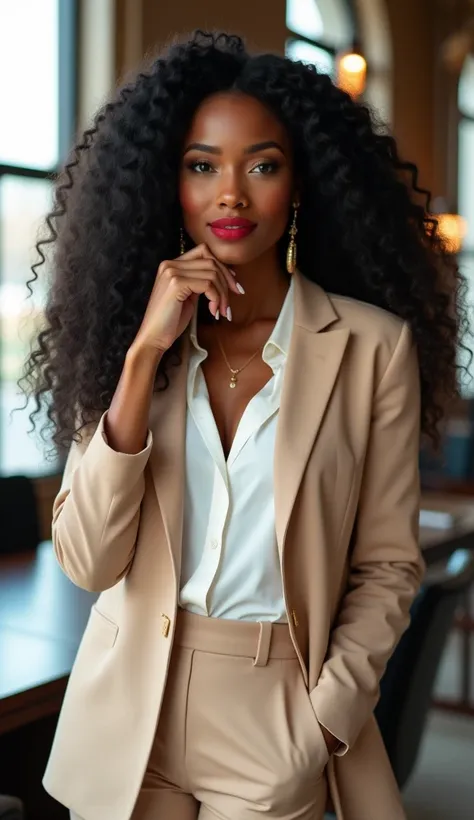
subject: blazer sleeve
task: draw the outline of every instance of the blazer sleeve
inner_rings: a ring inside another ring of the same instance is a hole
[[[360,731],[373,711],[379,697],[379,683],[389,659],[410,620],[410,606],[419,588],[425,568],[419,546],[420,481],[419,472],[420,422],[420,383],[417,353],[408,324],[404,323],[392,356],[375,393],[371,426],[358,504],[347,587],[331,635],[328,653],[317,684],[310,695],[317,718],[341,743],[335,753],[343,756],[354,743]]]
[[[64,572],[74,584],[90,591],[100,592],[115,585],[127,572],[133,559],[140,517],[140,509],[145,487],[144,471],[152,448],[152,434],[149,430],[145,448],[137,454],[126,454],[115,451],[108,445],[104,426],[107,413],[105,411],[94,432],[85,435],[80,443],[73,442],[67,458],[61,486],[53,505],[52,534],[53,545],[57,559]]]

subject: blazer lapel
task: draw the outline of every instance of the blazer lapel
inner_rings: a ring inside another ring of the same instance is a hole
[[[183,520],[186,418],[186,391],[190,341],[188,333],[184,333],[181,362],[178,366],[170,366],[167,372],[171,382],[165,390],[154,395],[150,412],[150,428],[153,433],[153,444],[149,462],[177,581],[180,577],[181,565],[181,551]]]
[[[323,416],[336,381],[350,333],[348,328],[327,330],[328,326],[339,318],[325,290],[295,272],[295,303],[294,324],[283,384],[275,446],[274,479],[276,532],[279,551],[282,557],[288,525],[305,467],[322,422]]]
[[[330,299],[322,288],[295,272],[295,302],[294,325],[285,373],[276,435],[274,477],[276,531],[279,550],[282,555],[288,525],[306,463],[316,438],[340,368],[350,332],[348,328],[328,330],[328,326],[339,319]],[[150,426],[154,439],[149,463],[164,525],[166,535],[177,579],[180,575],[183,522],[186,417],[186,388],[190,345],[189,334],[184,333],[181,364],[168,370],[170,382],[166,390],[155,394],[150,412]]]

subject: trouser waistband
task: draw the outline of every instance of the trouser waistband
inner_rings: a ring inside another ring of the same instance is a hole
[[[291,638],[288,625],[264,621],[260,622],[241,621],[208,617],[192,613],[183,609],[178,610],[174,643],[179,646],[205,652],[230,656],[254,658],[254,666],[265,666],[269,659],[296,659],[297,657]]]

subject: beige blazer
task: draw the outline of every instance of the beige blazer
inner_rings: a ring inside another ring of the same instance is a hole
[[[408,611],[424,571],[418,545],[419,487],[420,386],[416,351],[408,325],[384,310],[350,298],[331,294],[295,273],[295,322],[285,374],[277,432],[274,476],[277,541],[282,559],[284,586],[290,630],[317,718],[346,745],[328,764],[330,792],[339,820],[402,820],[405,814],[373,714],[385,665],[409,620]],[[190,341],[186,335],[182,365],[173,369],[169,388],[153,398],[147,449],[136,455],[116,453],[105,444],[102,419],[81,446],[73,443],[53,512],[53,542],[58,561],[71,580],[83,588],[102,592],[90,618],[72,671],[44,781],[45,790],[86,820],[129,820],[146,767],[161,707],[173,643],[181,560],[187,360]]]

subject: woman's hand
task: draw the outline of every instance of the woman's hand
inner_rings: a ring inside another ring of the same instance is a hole
[[[203,293],[209,301],[209,310],[214,317],[218,310],[220,315],[228,316],[228,290],[240,295],[243,291],[238,286],[230,269],[213,256],[206,245],[202,244],[173,260],[162,262],[159,267],[154,285],[142,323],[133,344],[153,350],[160,354],[169,349],[177,338],[181,335],[189,323],[199,296]]]

